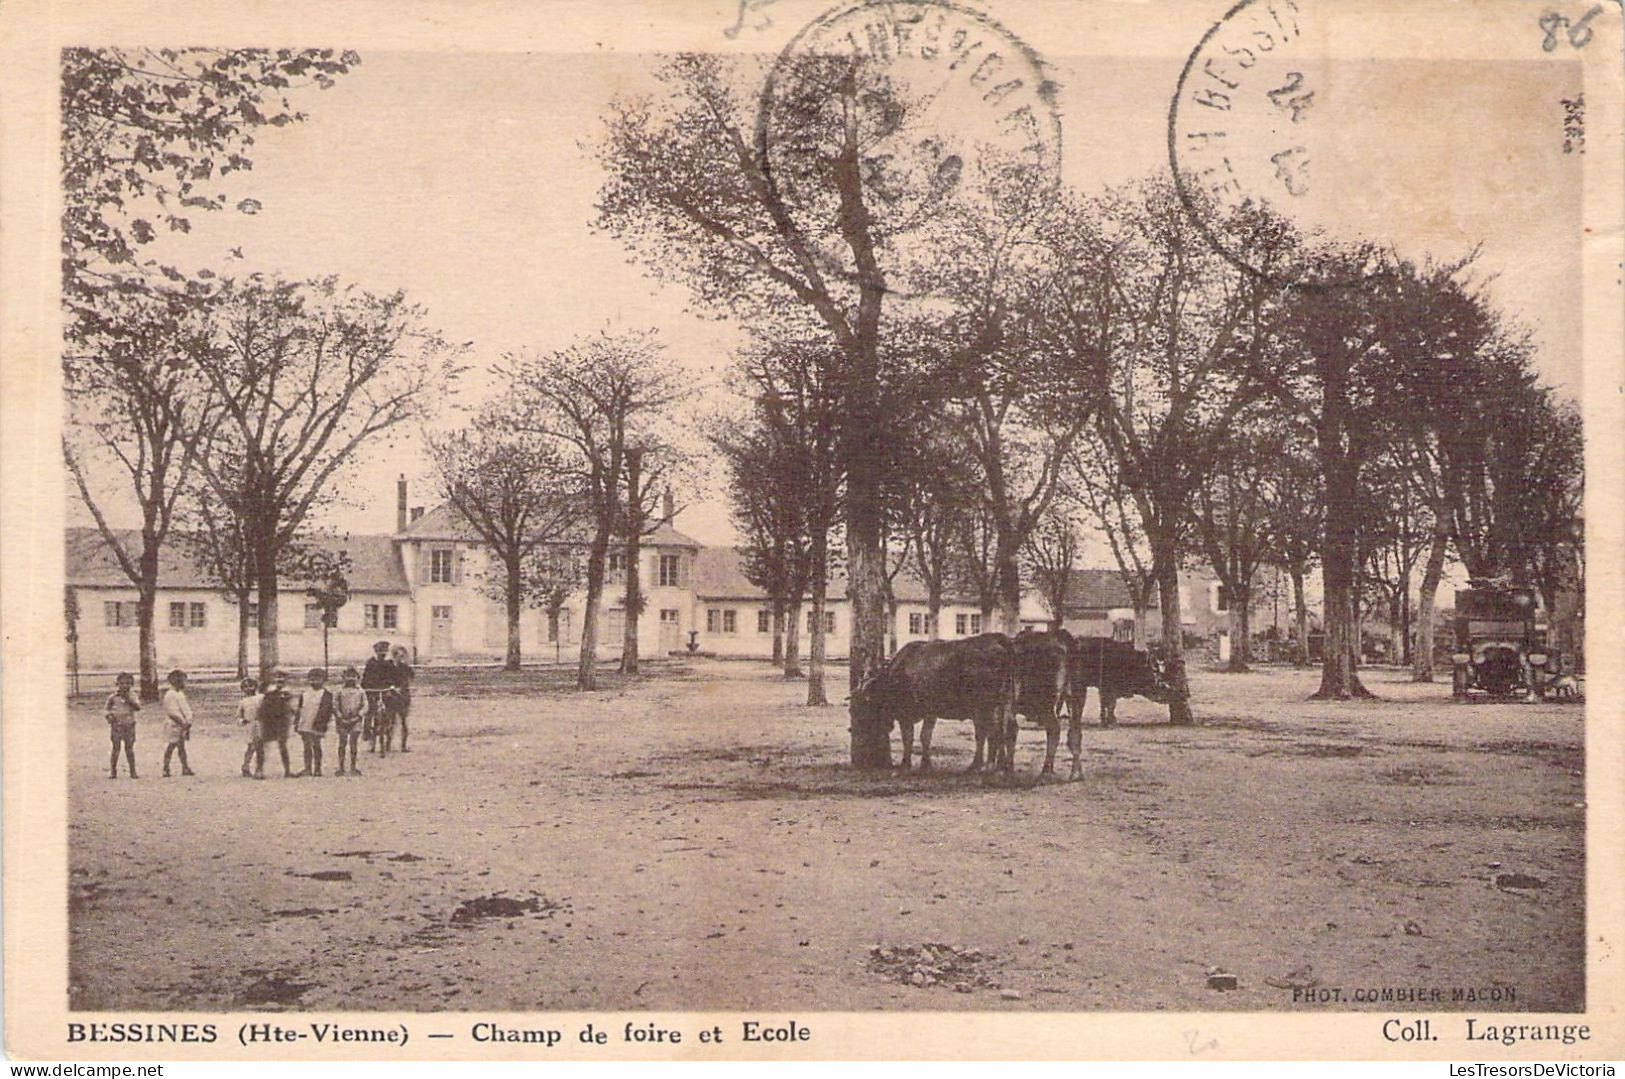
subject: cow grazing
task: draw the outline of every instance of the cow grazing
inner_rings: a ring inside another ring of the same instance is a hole
[[[982,768],[985,752],[994,753],[1015,699],[1016,663],[1011,641],[1001,634],[984,634],[974,637],[948,641],[918,641],[907,644],[852,694],[851,709],[854,722],[896,721],[903,736],[903,770],[911,768],[914,724],[921,723],[921,770],[929,770],[932,733],[936,719],[969,719],[973,724],[977,744],[970,771]]]
[[[1012,759],[1017,735],[1016,712],[1043,725],[1046,736],[1046,756],[1041,775],[1053,775],[1060,730],[1059,712],[1062,704],[1070,698],[1069,661],[1073,638],[1063,629],[1040,632],[1025,630],[1014,639],[1019,671],[1019,693],[1008,721],[1002,748]],[[1013,760],[1002,761],[1007,771],[1013,767]]]
[[[1085,706],[1088,688],[1093,685],[1099,691],[1101,726],[1115,725],[1115,704],[1118,698],[1139,695],[1160,703],[1168,701],[1168,689],[1150,656],[1126,643],[1103,637],[1073,637],[1069,653],[1068,674],[1068,747],[1072,757],[1072,779],[1081,776],[1082,711]]]

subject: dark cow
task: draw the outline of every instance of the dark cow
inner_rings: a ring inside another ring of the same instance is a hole
[[[1099,691],[1101,726],[1115,725],[1115,704],[1118,698],[1139,695],[1159,703],[1168,701],[1168,689],[1150,656],[1126,643],[1103,637],[1073,637],[1069,653],[1068,674],[1068,747],[1072,755],[1072,779],[1082,774],[1080,764],[1082,711],[1085,706],[1088,688],[1094,685]]]
[[[975,771],[984,765],[984,751],[994,752],[1014,701],[1016,682],[1015,654],[1010,640],[1001,634],[986,634],[953,641],[912,641],[897,652],[887,664],[854,692],[850,704],[854,723],[896,721],[901,731],[904,749],[903,770],[911,768],[914,724],[921,723],[921,770],[929,770],[932,733],[936,719],[969,719],[973,723],[976,739],[975,756],[969,770]]]
[[[1074,638],[1064,629],[1037,632],[1027,629],[1013,639],[1018,662],[1020,684],[1015,706],[1008,720],[1002,750],[1013,757],[1017,731],[1016,712],[1044,726],[1046,737],[1046,756],[1041,775],[1052,775],[1059,741],[1061,705],[1070,698],[1069,658]],[[1000,761],[1006,770],[1011,770],[1013,762],[1007,758]]]

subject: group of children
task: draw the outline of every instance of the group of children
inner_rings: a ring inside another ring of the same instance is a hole
[[[239,723],[250,728],[241,770],[243,777],[263,779],[265,751],[268,743],[277,746],[286,777],[323,776],[323,738],[332,727],[339,735],[338,775],[360,775],[356,763],[360,740],[364,737],[374,751],[386,755],[392,747],[395,725],[400,726],[402,752],[407,752],[407,728],[413,673],[406,648],[397,646],[392,656],[387,642],[378,642],[363,674],[351,666],[342,673],[343,686],[335,691],[328,689],[325,669],[310,669],[307,690],[289,690],[287,673],[278,670],[262,690],[255,678],[244,679],[237,714]],[[142,708],[133,693],[134,678],[121,673],[104,709],[112,743],[109,776],[116,779],[121,750],[131,778],[137,778],[134,751],[136,715]],[[164,777],[171,776],[171,758],[178,756],[183,776],[194,776],[185,751],[192,724],[192,710],[185,694],[186,674],[172,670],[161,702],[165,717]],[[288,747],[289,731],[299,734],[303,747],[303,770],[293,772]]]

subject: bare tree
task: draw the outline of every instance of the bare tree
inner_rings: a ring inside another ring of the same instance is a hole
[[[1212,467],[1199,483],[1194,508],[1200,549],[1226,591],[1232,644],[1226,669],[1232,673],[1248,671],[1251,657],[1253,582],[1269,551],[1269,497],[1275,473],[1289,439],[1274,417],[1254,414],[1253,421],[1230,432],[1215,453]]]
[[[586,564],[586,592],[577,687],[595,689],[599,609],[604,589],[608,548],[625,527],[628,449],[640,446],[647,432],[664,424],[671,408],[687,396],[680,370],[667,358],[653,331],[612,333],[602,331],[556,352],[508,356],[500,373],[512,383],[523,411],[515,429],[554,442],[570,489],[579,492],[584,517],[589,523]]]
[[[425,435],[441,495],[488,547],[500,571],[482,582],[488,595],[504,604],[507,627],[506,670],[519,671],[522,663],[521,614],[524,608],[545,602],[551,590],[546,561],[534,566],[537,550],[574,538],[579,520],[577,498],[553,441],[521,428],[522,415],[506,397],[485,407],[471,421],[441,435]]]
[[[857,686],[884,662],[884,479],[871,465],[882,458],[890,425],[883,411],[886,361],[881,346],[882,316],[902,270],[899,239],[951,193],[959,173],[915,148],[936,146],[916,119],[929,111],[864,58],[812,54],[785,58],[768,96],[760,92],[758,73],[714,54],[677,56],[657,74],[666,94],[659,100],[618,102],[609,114],[601,155],[609,179],[601,193],[599,224],[624,241],[655,275],[687,283],[708,308],[755,320],[791,305],[815,321],[839,358],[841,405],[838,451],[844,490],[846,564],[852,619],[850,685]],[[889,727],[853,723],[850,760],[859,767],[889,767]]]
[[[249,534],[244,521],[232,506],[221,500],[201,477],[191,484],[183,510],[182,530],[177,533],[178,546],[216,583],[220,593],[237,611],[237,678],[249,676],[250,652],[257,622],[257,583]],[[333,551],[304,534],[287,543],[278,554],[280,580],[315,586],[349,570],[350,560],[346,550]],[[232,459],[233,451],[218,443],[209,449],[214,468],[224,474],[241,468],[241,454]]]
[[[197,453],[197,465],[216,497],[243,521],[259,603],[259,664],[264,678],[278,667],[278,601],[283,552],[298,538],[313,510],[332,494],[332,484],[361,447],[385,431],[420,417],[443,396],[458,373],[459,350],[423,326],[423,312],[399,293],[382,296],[343,286],[331,278],[301,283],[256,278],[223,284],[208,344],[192,351],[188,358],[220,405],[220,424],[242,457]]]
[[[916,438],[902,442],[907,452],[892,474],[897,493],[893,501],[900,520],[899,527],[913,553],[910,561],[926,590],[926,631],[931,641],[941,638],[940,614],[948,589],[954,585],[958,559],[958,530],[963,519],[974,510],[978,497],[973,470],[964,464],[960,442],[946,424],[922,418],[915,428]]]
[[[1152,553],[1139,524],[1141,515],[1132,491],[1123,481],[1118,462],[1100,443],[1097,436],[1089,433],[1068,457],[1067,494],[1085,509],[1091,521],[1105,538],[1131,602],[1134,614],[1133,644],[1136,649],[1145,650],[1148,642],[1147,621],[1152,598],[1159,586]]]
[[[1049,612],[1051,629],[1062,629],[1075,564],[1081,545],[1077,526],[1067,509],[1053,504],[1027,539],[1024,550],[1028,575],[1040,593]]]
[[[1321,475],[1313,450],[1313,432],[1302,430],[1300,424],[1294,427],[1294,435],[1277,456],[1264,490],[1267,533],[1271,559],[1287,572],[1292,584],[1295,642],[1294,663],[1301,668],[1309,664],[1309,645],[1307,579],[1317,557],[1323,520]]]
[[[64,459],[79,496],[92,517],[115,562],[137,592],[139,691],[145,701],[158,698],[155,614],[160,552],[177,518],[199,452],[213,435],[216,400],[210,387],[184,358],[198,348],[202,330],[194,306],[180,296],[106,291],[80,310],[70,358],[64,362],[67,414],[63,440]],[[105,503],[113,493],[97,486],[96,479],[108,464],[119,478],[117,499],[132,499],[140,515],[139,548],[132,551],[111,524]]]
[[[804,465],[804,447],[786,442],[784,429],[763,415],[760,400],[742,417],[719,417],[711,422],[710,441],[722,458],[727,471],[728,493],[734,519],[742,538],[741,553],[742,571],[746,578],[766,591],[773,609],[774,663],[782,664],[786,678],[802,678],[799,657],[799,622],[801,605],[810,575],[809,544],[805,515],[807,501],[803,487],[810,476]]]
[[[1109,389],[1098,404],[1097,433],[1133,503],[1158,581],[1166,678],[1171,688],[1170,720],[1177,725],[1192,722],[1184,663],[1178,573],[1188,547],[1196,492],[1232,429],[1267,394],[1257,375],[1272,364],[1275,291],[1266,278],[1242,270],[1217,254],[1191,224],[1167,178],[1155,178],[1113,193],[1101,203],[1057,215],[1048,240],[1057,261],[1057,285],[1049,291],[1057,315],[1050,322],[1069,337],[1075,355],[1103,357],[1109,368]],[[1219,223],[1230,235],[1230,246],[1256,260],[1274,258],[1288,240],[1279,229],[1244,210]]]
[[[761,337],[742,359],[745,381],[753,388],[762,419],[777,445],[788,451],[786,458],[796,462],[801,475],[792,488],[802,500],[801,515],[807,539],[807,582],[810,611],[807,703],[812,707],[829,704],[825,682],[827,634],[827,595],[831,557],[829,541],[840,512],[842,475],[839,469],[837,409],[838,401],[834,387],[839,360],[834,350],[817,338],[782,334],[776,337]]]

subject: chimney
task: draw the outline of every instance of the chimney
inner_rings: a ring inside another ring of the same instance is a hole
[[[674,496],[671,489],[668,485],[664,492],[662,502],[663,518],[668,524],[672,522],[675,514]]]
[[[408,502],[407,481],[403,472],[399,477],[397,487],[397,533],[404,533],[408,523]]]

